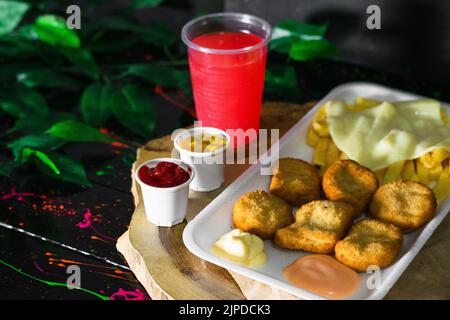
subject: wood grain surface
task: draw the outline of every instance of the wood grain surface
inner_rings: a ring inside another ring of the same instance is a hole
[[[185,247],[182,240],[182,235],[186,222],[170,228],[156,227],[147,221],[137,184],[133,179],[132,191],[136,207],[130,223],[129,230],[118,240],[117,248],[125,258],[133,272],[153,299],[243,299],[247,298],[252,299],[294,299],[294,297],[242,276],[227,271],[192,255]],[[450,299],[450,276],[448,272],[450,265],[450,219],[447,217],[388,294],[386,299]],[[315,103],[311,102],[306,104],[265,103],[261,117],[261,128],[280,128],[280,137],[306,113]],[[189,221],[246,169],[249,165],[225,165],[225,183],[220,189],[207,193],[190,191],[187,220]],[[147,143],[144,147],[138,150],[137,159],[133,166],[132,173],[141,163],[151,159],[170,156],[173,147],[171,137],[167,136]]]

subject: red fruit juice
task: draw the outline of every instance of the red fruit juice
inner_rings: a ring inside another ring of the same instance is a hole
[[[198,120],[202,121],[202,125],[214,127],[224,130],[229,129],[259,129],[259,125],[267,50],[267,44],[247,50],[206,52],[189,47],[189,63]],[[217,32],[204,34],[193,39],[193,43],[204,48],[219,50],[237,50],[254,46],[263,41],[261,37],[253,34],[241,32]]]

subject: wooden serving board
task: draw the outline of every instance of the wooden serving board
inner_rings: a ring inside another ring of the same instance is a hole
[[[132,191],[135,201],[135,210],[130,223],[129,230],[120,237],[117,243],[117,248],[124,257],[131,269],[153,299],[264,299],[296,299],[290,295],[234,273],[231,274],[226,270],[198,258],[190,253],[183,244],[182,235],[186,222],[170,228],[157,227],[149,223],[146,219],[138,185],[133,179]],[[450,265],[450,218],[447,217],[386,297],[392,299],[450,299],[450,276],[448,272]],[[313,106],[314,101],[302,105],[282,103],[264,103],[261,119],[261,129],[280,129],[280,137],[292,126]],[[220,189],[206,193],[190,191],[187,221],[189,221],[208,204],[248,167],[248,165],[225,165],[225,183]],[[137,159],[132,168],[132,173],[142,163],[151,159],[170,156],[173,146],[170,135],[149,142],[137,151]]]

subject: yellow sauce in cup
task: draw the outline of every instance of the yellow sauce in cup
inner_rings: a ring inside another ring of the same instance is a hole
[[[183,149],[193,152],[211,152],[216,151],[224,147],[227,142],[226,137],[220,134],[212,134],[198,133],[185,138],[179,142],[179,146]]]

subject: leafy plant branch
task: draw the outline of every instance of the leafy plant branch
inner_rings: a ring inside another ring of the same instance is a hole
[[[143,142],[155,136],[156,108],[150,97],[155,94],[167,96],[163,88],[180,91],[187,106],[180,106],[183,110],[192,111],[192,94],[187,59],[176,31],[165,25],[155,23],[145,26],[139,24],[134,18],[134,11],[160,5],[164,0],[132,0],[119,14],[114,13],[89,20],[89,14],[99,6],[106,5],[107,1],[89,1],[86,18],[80,31],[68,30],[64,17],[54,12],[63,8],[61,1],[18,1],[0,0],[0,118],[7,117],[15,119],[13,125],[0,135],[0,142],[11,151],[11,157],[0,161],[0,175],[9,176],[17,167],[25,165],[35,165],[40,172],[57,179],[88,187],[93,185],[88,179],[82,163],[62,153],[61,148],[68,143],[81,142],[93,142],[112,143],[118,140],[137,147],[140,143],[107,134],[98,129],[106,127],[113,121],[136,140]],[[294,67],[289,61],[305,61],[317,58],[329,58],[337,53],[336,48],[324,38],[328,25],[313,25],[290,20],[281,22],[274,27],[269,49],[290,58],[285,64],[267,65],[265,92],[295,95],[298,86]],[[153,50],[138,61],[128,58],[124,53],[137,49]],[[65,101],[69,106],[59,106],[60,101],[53,97],[67,93],[79,97],[73,101]]]

